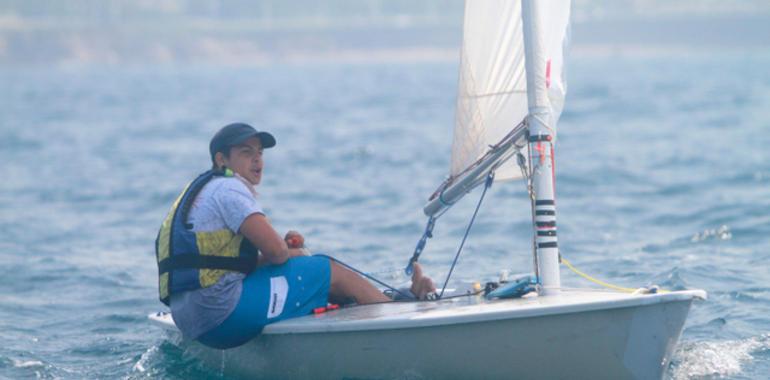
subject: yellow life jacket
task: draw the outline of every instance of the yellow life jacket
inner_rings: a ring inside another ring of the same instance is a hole
[[[214,178],[224,176],[232,176],[231,172],[224,172],[216,170],[209,170],[192,181],[175,201],[163,223],[156,239],[156,255],[159,273],[159,297],[164,304],[169,305],[171,294],[213,286],[225,273],[231,272],[250,273],[256,267],[258,251],[250,242],[241,235],[226,229],[209,232],[192,232],[193,225],[187,222],[189,212],[195,198],[205,185]]]

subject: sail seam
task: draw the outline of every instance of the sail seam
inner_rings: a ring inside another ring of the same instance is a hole
[[[495,96],[512,94],[519,93],[525,94],[527,90],[511,90],[513,91],[498,92],[486,94],[476,95],[466,95],[465,98],[476,99]]]

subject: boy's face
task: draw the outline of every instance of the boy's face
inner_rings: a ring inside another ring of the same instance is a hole
[[[258,185],[261,180],[263,165],[263,158],[262,160],[263,150],[261,140],[256,137],[252,137],[238,145],[231,147],[229,157],[222,157],[224,165],[247,180],[254,185]]]

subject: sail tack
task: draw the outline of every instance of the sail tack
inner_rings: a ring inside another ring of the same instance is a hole
[[[512,0],[467,0],[465,7],[465,14],[451,163],[450,175],[454,176],[460,173],[486,153],[491,145],[495,145],[523,120],[528,112],[525,53],[522,29],[521,2]],[[547,90],[546,104],[551,108],[549,126],[554,129],[563,107],[566,85],[564,73],[564,55],[567,44],[570,0],[541,0],[545,8],[541,20],[537,20],[539,39],[544,45],[546,67],[541,68],[543,84]],[[515,162],[507,162],[497,169],[496,180],[506,180],[520,178],[522,173]]]

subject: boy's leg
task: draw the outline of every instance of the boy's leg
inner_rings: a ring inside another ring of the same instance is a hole
[[[387,302],[391,300],[370,283],[362,277],[346,268],[330,260],[331,270],[331,285],[329,291],[330,298],[337,300],[353,299],[357,304],[368,304],[382,302]]]
[[[375,287],[364,278],[344,267],[330,260],[331,270],[331,285],[329,291],[330,298],[336,301],[352,299],[359,304],[367,304],[392,301],[391,299],[383,294]],[[421,268],[419,264],[415,263],[412,278],[411,292],[419,299],[424,299],[428,293],[435,292],[435,288],[430,278],[423,276]]]

